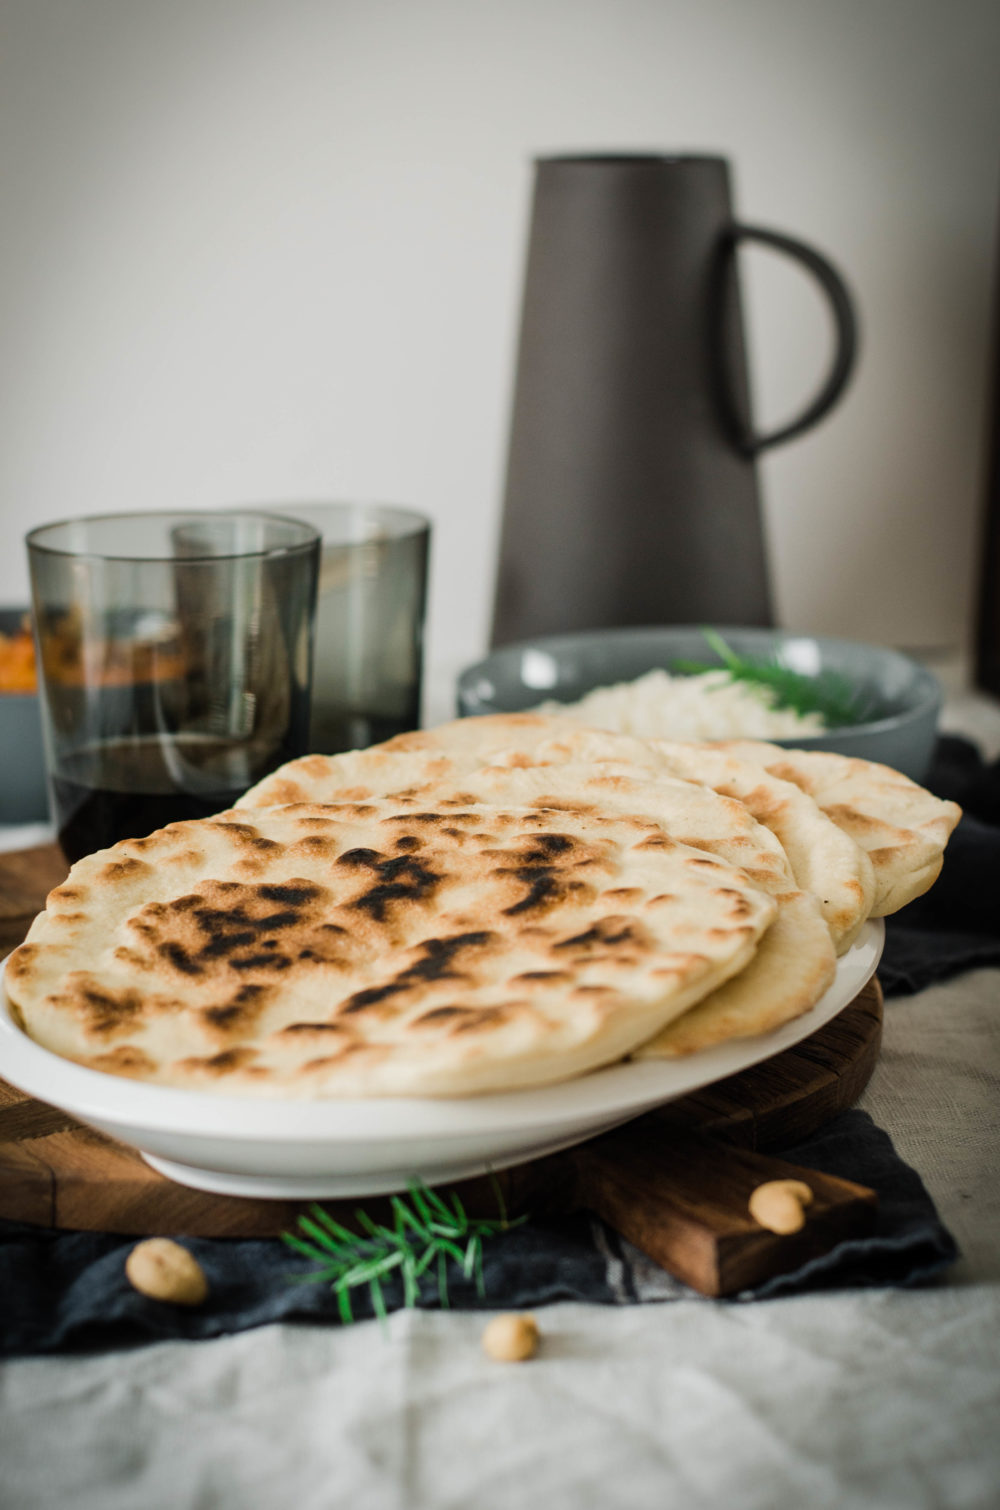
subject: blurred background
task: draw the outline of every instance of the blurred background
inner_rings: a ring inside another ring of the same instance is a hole
[[[365,498],[417,507],[434,520],[428,663],[438,678],[481,653],[488,637],[534,155],[605,150],[721,152],[733,161],[737,214],[814,242],[841,267],[858,301],[862,323],[861,366],[845,400],[818,429],[760,461],[778,622],[790,627],[875,640],[935,656],[960,652],[970,643],[986,485],[989,381],[998,199],[1000,7],[986,0],[516,0],[0,0],[0,384],[0,605],[26,601],[23,531],[43,521],[101,511],[208,507],[265,500]],[[821,298],[801,271],[760,249],[741,252],[757,423],[771,427],[798,408],[825,368],[830,337]]]

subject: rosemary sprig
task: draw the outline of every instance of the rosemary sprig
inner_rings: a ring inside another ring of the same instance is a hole
[[[494,1180],[500,1214],[498,1218],[469,1217],[457,1193],[452,1191],[450,1204],[420,1181],[412,1181],[408,1188],[409,1203],[400,1195],[391,1196],[392,1227],[374,1222],[362,1208],[353,1213],[361,1232],[353,1232],[339,1223],[320,1204],[311,1204],[308,1215],[300,1215],[297,1224],[304,1236],[294,1233],[281,1233],[284,1243],[320,1266],[315,1272],[295,1276],[303,1282],[329,1282],[337,1296],[339,1315],[344,1324],[354,1321],[350,1291],[367,1284],[375,1314],[383,1323],[388,1312],[382,1283],[398,1272],[403,1288],[403,1307],[416,1306],[421,1277],[436,1264],[439,1300],[442,1308],[448,1308],[448,1263],[457,1265],[466,1279],[474,1277],[478,1295],[485,1295],[482,1259],[484,1238],[520,1225],[528,1218],[508,1219],[500,1185]]]
[[[673,669],[695,674],[724,669],[734,681],[743,681],[767,688],[772,695],[775,706],[790,709],[801,714],[818,713],[828,728],[863,722],[872,713],[871,700],[842,674],[828,671],[812,677],[783,666],[775,655],[765,659],[752,659],[740,655],[730,647],[716,630],[704,627],[701,632],[723,665],[694,661],[676,661]]]

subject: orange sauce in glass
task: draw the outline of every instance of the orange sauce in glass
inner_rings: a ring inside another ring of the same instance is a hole
[[[0,634],[0,693],[30,694],[37,690],[37,678],[33,637],[27,621],[15,634]]]

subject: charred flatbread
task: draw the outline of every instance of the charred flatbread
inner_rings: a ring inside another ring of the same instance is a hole
[[[792,750],[765,742],[737,741],[724,744],[721,748],[800,788],[866,853],[873,869],[876,887],[871,915],[887,916],[926,892],[939,875],[947,842],[962,813],[956,803],[941,799],[886,765],[829,752]]]
[[[567,1079],[625,1056],[749,963],[777,905],[739,870],[635,817],[592,822],[568,812],[370,799],[363,802],[237,810],[213,819],[174,824],[141,840],[129,840],[78,862],[7,964],[7,994],[27,1033],[50,1050],[93,1068],[165,1085],[268,1097],[453,1096],[509,1090]]]
[[[651,740],[584,728],[570,719],[533,713],[462,719],[428,730],[402,736],[370,749],[333,756],[311,755],[289,763],[251,789],[237,806],[286,801],[329,801],[454,784],[458,790],[480,765],[531,767],[568,764],[601,766],[698,783],[727,798],[739,801],[755,820],[774,834],[788,857],[796,887],[816,896],[838,955],[848,950],[872,910],[876,895],[876,879],[868,853],[798,785],[731,751],[711,745]]]
[[[774,897],[778,909],[752,960],[739,973],[677,1019],[634,1057],[677,1057],[730,1038],[763,1034],[811,1009],[833,981],[837,960],[830,932],[817,898],[797,888],[786,853],[772,831],[754,819],[742,803],[698,784],[612,762],[568,763],[546,766],[482,767],[461,781],[459,799],[534,807],[555,813],[573,813],[596,823],[641,812],[650,816],[668,835],[741,868],[751,881]],[[449,799],[432,783],[420,796]]]
[[[648,1043],[633,1053],[635,1058],[673,1058],[693,1053],[727,1040],[767,1033],[812,1009],[835,979],[836,961],[831,939],[814,898],[799,890],[777,896],[778,913],[765,934],[752,961],[745,969],[668,1025]]]
[[[784,849],[772,830],[755,820],[742,803],[701,785],[664,774],[664,759],[630,740],[588,741],[583,732],[575,729],[562,741],[547,741],[533,751],[538,757],[571,756],[578,748],[591,759],[536,765],[517,764],[482,766],[474,749],[447,754],[436,749],[388,752],[384,747],[333,757],[307,757],[289,766],[275,784],[280,792],[293,791],[312,800],[332,800],[349,792],[372,796],[396,785],[406,797],[443,806],[470,802],[568,812],[594,823],[644,813],[672,837],[739,867],[753,883],[774,896],[779,911],[753,958],[731,982],[723,1000],[718,989],[699,1007],[699,1015],[671,1038],[666,1030],[643,1052],[657,1058],[690,1052],[725,1038],[765,1032],[812,1008],[835,974],[835,952],[817,900],[799,890]],[[596,757],[624,751],[650,757],[650,769]],[[836,846],[846,842],[826,819],[816,818],[821,839],[832,833]],[[802,804],[801,794],[792,789],[792,801]]]

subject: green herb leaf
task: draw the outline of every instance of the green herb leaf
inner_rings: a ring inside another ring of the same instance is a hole
[[[673,663],[673,670],[694,674],[725,670],[733,681],[741,681],[764,688],[774,706],[791,710],[803,715],[818,713],[827,729],[864,722],[874,711],[871,697],[839,673],[828,671],[812,676],[797,672],[782,664],[776,655],[765,659],[754,659],[738,655],[715,629],[703,627],[701,632],[721,663],[678,660]]]
[[[450,1204],[420,1181],[411,1182],[407,1197],[392,1195],[393,1227],[378,1224],[364,1209],[356,1209],[353,1217],[362,1231],[354,1232],[340,1224],[320,1204],[311,1204],[308,1214],[298,1216],[299,1233],[282,1233],[282,1240],[292,1249],[318,1266],[315,1273],[291,1276],[297,1281],[329,1283],[336,1296],[341,1321],[346,1324],[354,1320],[350,1296],[352,1290],[367,1284],[374,1313],[384,1325],[388,1309],[382,1282],[398,1270],[402,1284],[404,1308],[418,1304],[420,1280],[436,1261],[439,1302],[443,1308],[449,1307],[448,1268],[453,1263],[467,1280],[474,1277],[478,1295],[485,1295],[482,1258],[483,1239],[522,1224],[528,1217],[509,1221],[499,1181],[492,1177],[500,1218],[469,1217],[458,1194],[452,1191]]]

